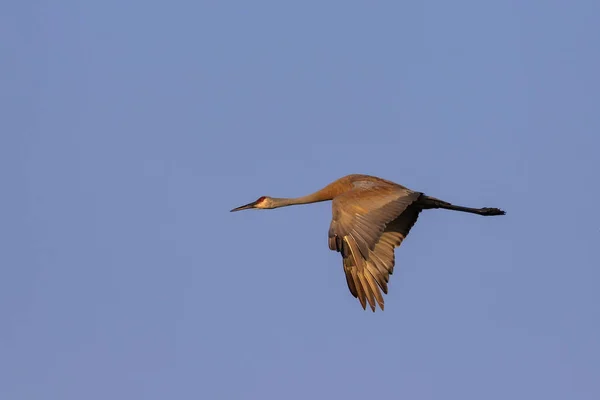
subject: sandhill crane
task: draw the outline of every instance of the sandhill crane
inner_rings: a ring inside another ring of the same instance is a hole
[[[377,303],[383,311],[384,303],[381,291],[387,295],[389,277],[393,272],[395,261],[394,249],[402,243],[417,220],[420,212],[425,209],[445,209],[487,216],[504,215],[505,212],[497,208],[472,208],[454,205],[409,189],[396,183],[373,176],[354,174],[340,178],[313,194],[296,198],[276,198],[264,196],[251,203],[232,209],[231,212],[252,209],[267,209],[332,200],[332,219],[328,235],[330,249],[341,253],[347,284],[352,295],[359,300],[364,310],[367,302],[374,313]]]

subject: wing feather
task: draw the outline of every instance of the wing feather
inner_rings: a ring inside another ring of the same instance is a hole
[[[388,275],[387,270],[377,267],[375,263],[370,260],[367,264],[367,268],[372,276],[374,277],[377,283],[383,292],[387,294],[388,289],[387,284]]]
[[[383,311],[384,307],[384,300],[381,292],[388,294],[388,287],[389,277],[393,272],[395,264],[395,256],[394,251],[403,241],[418,218],[421,209],[415,205],[409,205],[402,213],[386,224],[380,236],[373,246],[367,250],[367,256],[363,256],[363,251],[358,242],[365,237],[358,235],[358,239],[352,234],[343,237],[344,245],[335,248],[347,248],[347,254],[343,258],[344,269],[349,289],[353,296],[357,297],[364,310],[368,302],[371,309],[375,311],[375,301]]]
[[[371,273],[371,269],[368,267],[369,263],[367,263],[367,268],[363,272],[373,294],[379,306],[383,311],[384,307],[384,302],[383,297],[381,293],[374,277]],[[375,311],[375,307],[373,305],[372,310]]]
[[[422,193],[414,192],[406,188],[382,186],[377,190],[352,190],[334,198],[332,205],[333,209],[333,217],[329,232],[329,247],[333,250],[343,252],[343,243],[334,238],[342,238],[352,235],[363,258],[368,259],[369,251],[373,250],[380,239],[388,224],[397,218],[413,203],[420,197]]]
[[[363,289],[366,295],[366,298],[372,311],[375,311],[375,297],[367,281],[365,274],[365,270],[360,271],[356,271]]]
[[[363,309],[366,309],[366,298],[365,293],[359,278],[357,268],[354,266],[349,269],[349,270],[356,289],[357,291],[357,297]]]

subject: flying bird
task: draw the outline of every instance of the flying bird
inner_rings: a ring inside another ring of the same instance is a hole
[[[444,209],[488,216],[504,215],[505,212],[497,208],[474,208],[459,206],[428,196],[387,180],[367,175],[353,174],[338,179],[317,192],[299,198],[278,198],[263,196],[251,203],[232,209],[231,212],[252,209],[271,209],[293,205],[306,204],[332,200],[332,219],[328,235],[329,248],[340,253],[343,260],[343,266],[349,290],[365,310],[367,302],[374,313],[377,304],[384,310],[384,300],[381,292],[387,294],[389,278],[393,272],[395,264],[394,248],[399,247],[417,220],[421,211],[428,209]]]

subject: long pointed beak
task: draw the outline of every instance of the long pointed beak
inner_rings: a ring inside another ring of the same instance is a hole
[[[230,210],[230,212],[234,212],[244,210],[255,208],[256,202],[257,201],[250,203]]]

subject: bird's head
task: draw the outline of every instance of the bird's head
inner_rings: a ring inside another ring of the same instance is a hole
[[[232,209],[231,212],[239,211],[243,210],[252,209],[269,209],[274,208],[273,199],[270,197],[266,196],[262,196],[255,201],[245,205]]]

